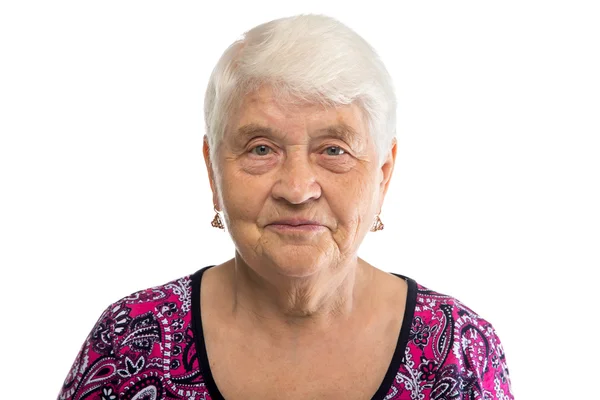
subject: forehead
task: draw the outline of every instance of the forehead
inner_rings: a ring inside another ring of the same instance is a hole
[[[276,96],[269,87],[261,87],[260,89],[245,96],[241,103],[230,130],[232,136],[244,136],[261,128],[267,128],[272,132],[279,132],[286,135],[307,134],[326,132],[360,141],[368,140],[368,131],[362,109],[356,104],[337,106],[328,106],[313,103],[296,101]]]

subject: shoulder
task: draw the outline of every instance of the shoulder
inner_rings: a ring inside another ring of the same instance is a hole
[[[491,332],[493,328],[490,322],[489,322],[471,308],[455,297],[432,290],[420,284],[416,284],[415,315],[415,319],[423,320],[446,321],[460,330],[470,327],[474,327]]]
[[[423,347],[423,336],[419,341],[419,332],[428,331],[432,334],[427,337],[431,339],[427,344],[436,346],[440,349],[444,349],[449,360],[454,358],[460,362],[465,369],[481,372],[486,369],[487,365],[481,365],[481,361],[487,361],[483,356],[499,350],[499,339],[493,326],[490,322],[460,300],[452,296],[437,292],[417,284],[414,318],[411,331],[414,345]]]
[[[160,339],[160,323],[165,321],[165,317],[171,318],[175,316],[187,319],[191,306],[191,274],[171,281],[167,283],[134,292],[109,305],[103,312],[91,333],[89,340],[95,350],[100,354],[104,354],[108,352],[114,352],[115,348],[126,343],[136,347],[135,333],[140,327],[144,327],[144,346],[149,347],[156,341]]]
[[[86,339],[64,383],[59,399],[83,399],[94,393],[103,394],[107,399],[119,393],[120,398],[131,398],[149,388],[156,392],[158,398],[162,398],[168,393],[194,393],[199,395],[204,393],[203,380],[198,368],[195,346],[195,337],[192,325],[192,280],[195,274],[184,276],[161,285],[137,291],[114,302],[104,311]],[[187,392],[181,392],[183,386],[187,388]]]
[[[123,335],[128,332],[127,342],[136,347],[137,341],[133,340],[138,327],[144,327],[144,341],[146,347],[161,339],[159,334],[161,330],[159,324],[166,323],[167,319],[175,319],[169,323],[179,324],[183,327],[186,321],[190,319],[191,301],[191,274],[160,285],[137,291],[126,296],[111,304],[105,309],[91,334],[91,339],[96,346],[104,346],[113,348],[122,343]],[[99,333],[106,330],[106,334]]]
[[[130,310],[130,315],[141,315],[149,312],[155,314],[171,314],[176,311],[180,314],[187,314],[191,308],[191,287],[192,275],[186,275],[186,276],[170,281],[164,284],[137,291],[129,295],[124,297],[112,304],[112,307],[125,307]]]
[[[492,324],[455,297],[434,291],[420,284],[415,284],[414,309],[405,355],[405,361],[396,379],[403,380],[402,376],[418,377],[419,387],[433,394],[452,396],[464,393],[477,397],[495,399],[512,399],[505,355],[499,338]]]
[[[192,300],[192,283],[193,275],[187,275],[164,284],[137,291],[114,302],[104,312],[91,335],[92,342],[96,347],[105,346],[111,349],[112,354],[116,357],[130,356],[132,352],[149,358],[162,357],[164,349],[174,348],[180,350],[179,345],[187,340],[188,344],[192,342],[192,314],[191,310]]]

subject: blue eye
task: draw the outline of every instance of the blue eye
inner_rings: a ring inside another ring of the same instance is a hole
[[[346,153],[341,147],[337,146],[331,146],[326,149],[327,156],[328,155],[333,156],[337,156],[342,155]]]
[[[255,147],[250,151],[253,153],[260,156],[268,155],[271,150],[271,148],[265,145],[260,145]]]

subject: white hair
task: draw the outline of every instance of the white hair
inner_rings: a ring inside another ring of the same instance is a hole
[[[396,101],[391,78],[382,62],[371,46],[360,36],[342,23],[332,18],[320,15],[300,15],[274,20],[260,25],[250,30],[239,40],[233,43],[223,54],[212,72],[206,92],[204,105],[206,132],[211,152],[210,157],[214,162],[218,145],[228,127],[230,117],[236,113],[244,96],[265,84],[270,85],[277,95],[326,106],[347,105],[355,102],[363,111],[376,147],[381,165],[390,148],[396,132]]]

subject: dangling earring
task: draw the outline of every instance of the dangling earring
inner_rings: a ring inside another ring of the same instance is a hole
[[[216,208],[216,205],[214,208],[215,213],[216,213],[211,223],[212,226],[216,228],[223,229],[225,229],[222,221],[220,217],[219,213]]]
[[[370,230],[371,232],[375,232],[384,229],[384,225],[381,220],[379,214],[378,214]]]

